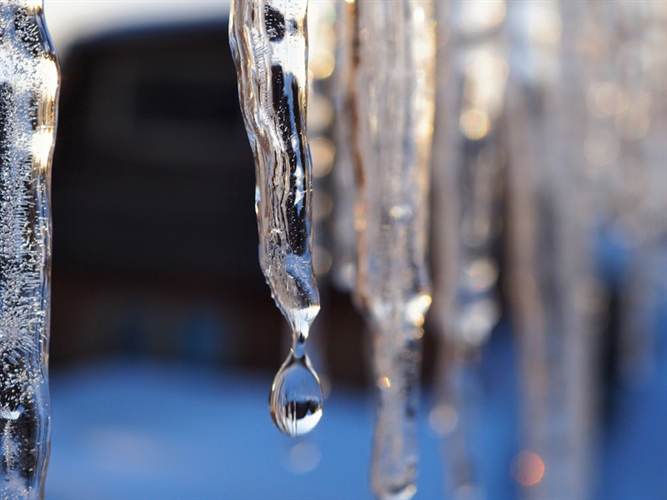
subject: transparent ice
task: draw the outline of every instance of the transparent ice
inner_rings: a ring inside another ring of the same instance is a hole
[[[307,47],[306,28],[307,0],[237,0],[232,3],[230,18],[230,43],[237,70],[241,108],[256,165],[256,190],[255,199],[259,233],[260,263],[274,299],[290,324],[293,334],[292,352],[274,379],[269,400],[271,414],[279,429],[292,436],[308,432],[320,418],[323,398],[320,382],[305,356],[305,344],[311,325],[320,309],[319,295],[313,270],[311,222],[312,166],[306,135],[307,65]]]
[[[364,309],[373,337],[373,364],[379,400],[371,475],[373,493],[380,499],[412,498],[416,490],[417,458],[416,415],[419,395],[422,325],[431,301],[426,259],[427,241],[427,207],[430,158],[434,111],[434,78],[435,38],[432,2],[425,0],[407,0],[398,2],[355,2],[353,16],[351,68],[353,110],[356,114],[356,129],[352,130],[357,184],[360,202],[356,209],[355,222],[359,235],[357,296]]]
[[[0,2],[0,436],[0,499],[41,499],[49,452],[50,415],[48,385],[49,286],[51,250],[51,231],[49,202],[51,158],[55,132],[59,73],[56,57],[47,34],[41,1],[18,0]]]

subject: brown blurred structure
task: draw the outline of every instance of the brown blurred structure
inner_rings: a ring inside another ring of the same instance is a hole
[[[117,33],[75,46],[64,63],[59,131],[53,173],[54,247],[51,361],[56,365],[121,355],[155,356],[232,366],[274,369],[280,362],[284,320],[273,303],[258,266],[256,223],[253,211],[254,175],[252,157],[239,112],[234,68],[229,51],[226,26],[216,23]],[[363,324],[345,295],[332,294],[323,337],[336,337],[328,354],[332,377],[358,384],[365,378],[361,344]]]

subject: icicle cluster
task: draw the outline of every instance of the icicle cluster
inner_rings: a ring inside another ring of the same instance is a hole
[[[522,413],[521,453],[515,458],[512,472],[528,498],[590,497],[592,452],[595,441],[595,375],[605,283],[595,272],[594,234],[614,232],[626,234],[638,263],[622,277],[622,363],[628,374],[650,365],[651,329],[646,310],[659,287],[652,269],[665,260],[665,129],[665,10],[655,2],[476,1],[431,2],[427,0],[369,1],[339,0],[334,98],[336,102],[333,229],[333,279],[338,288],[352,292],[367,319],[373,340],[373,364],[379,398],[371,483],[377,498],[410,498],[416,491],[417,454],[415,421],[422,326],[432,300],[426,264],[429,174],[433,134],[433,207],[434,323],[441,339],[439,400],[431,416],[444,436],[451,498],[484,498],[486,494],[470,449],[466,416],[481,389],[475,368],[501,315],[502,297],[506,299],[518,347]],[[313,320],[319,303],[310,264],[309,219],[293,215],[309,208],[309,171],[304,127],[296,123],[305,119],[305,39],[302,32],[305,1],[240,1],[233,11],[232,45],[237,63],[244,116],[257,161],[258,201],[262,265],[277,302],[296,330]],[[303,353],[295,341],[296,358]]]

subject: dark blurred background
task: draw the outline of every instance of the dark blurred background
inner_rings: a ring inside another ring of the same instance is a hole
[[[218,21],[124,31],[75,45],[64,60],[59,127],[53,174],[54,259],[53,272],[52,367],[113,356],[143,356],[194,361],[241,368],[276,369],[283,360],[284,321],[273,303],[258,264],[256,223],[254,211],[254,165],[239,110],[235,70],[229,51],[226,23]],[[320,321],[319,335],[323,336],[333,377],[357,385],[363,383],[362,324],[346,295],[326,292],[329,321]],[[327,340],[336,331],[335,345]]]

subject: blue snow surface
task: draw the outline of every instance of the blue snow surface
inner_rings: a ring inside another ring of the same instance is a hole
[[[333,499],[371,499],[369,475],[375,402],[372,394],[335,387],[325,404],[325,413],[317,429],[307,436],[293,441],[276,431],[268,414],[268,392],[273,374],[226,372],[202,366],[134,360],[110,361],[54,373],[52,377],[52,450],[46,489],[46,500]],[[663,302],[659,316],[654,368],[650,378],[638,387],[619,389],[617,413],[600,446],[598,483],[593,500],[658,500],[667,498],[667,309]],[[510,463],[517,452],[518,432],[516,362],[508,324],[501,324],[484,350],[476,381],[480,395],[476,408],[466,418],[467,427],[473,429],[470,446],[479,467],[478,475],[488,500],[519,498],[518,491],[510,473]],[[431,394],[425,392],[420,417],[420,467],[415,500],[445,498],[443,467],[438,437],[428,424],[428,412],[434,402]]]
[[[334,388],[326,403],[324,416],[318,427],[308,436],[294,440],[280,435],[269,418],[267,402],[271,376],[227,373],[188,366],[117,361],[75,369],[52,376],[52,452],[47,480],[46,497],[51,500],[106,499],[371,499],[369,479],[374,411],[373,397],[366,392],[350,392]],[[420,418],[420,461],[417,499],[443,498],[443,479],[439,440],[428,424],[427,418],[431,397],[424,395],[424,409]],[[479,441],[488,445],[485,463],[508,463],[507,451],[500,441],[506,438],[505,433],[494,433],[483,426]],[[494,467],[485,467],[491,470],[488,480],[493,483]],[[502,482],[512,486],[504,476]]]

